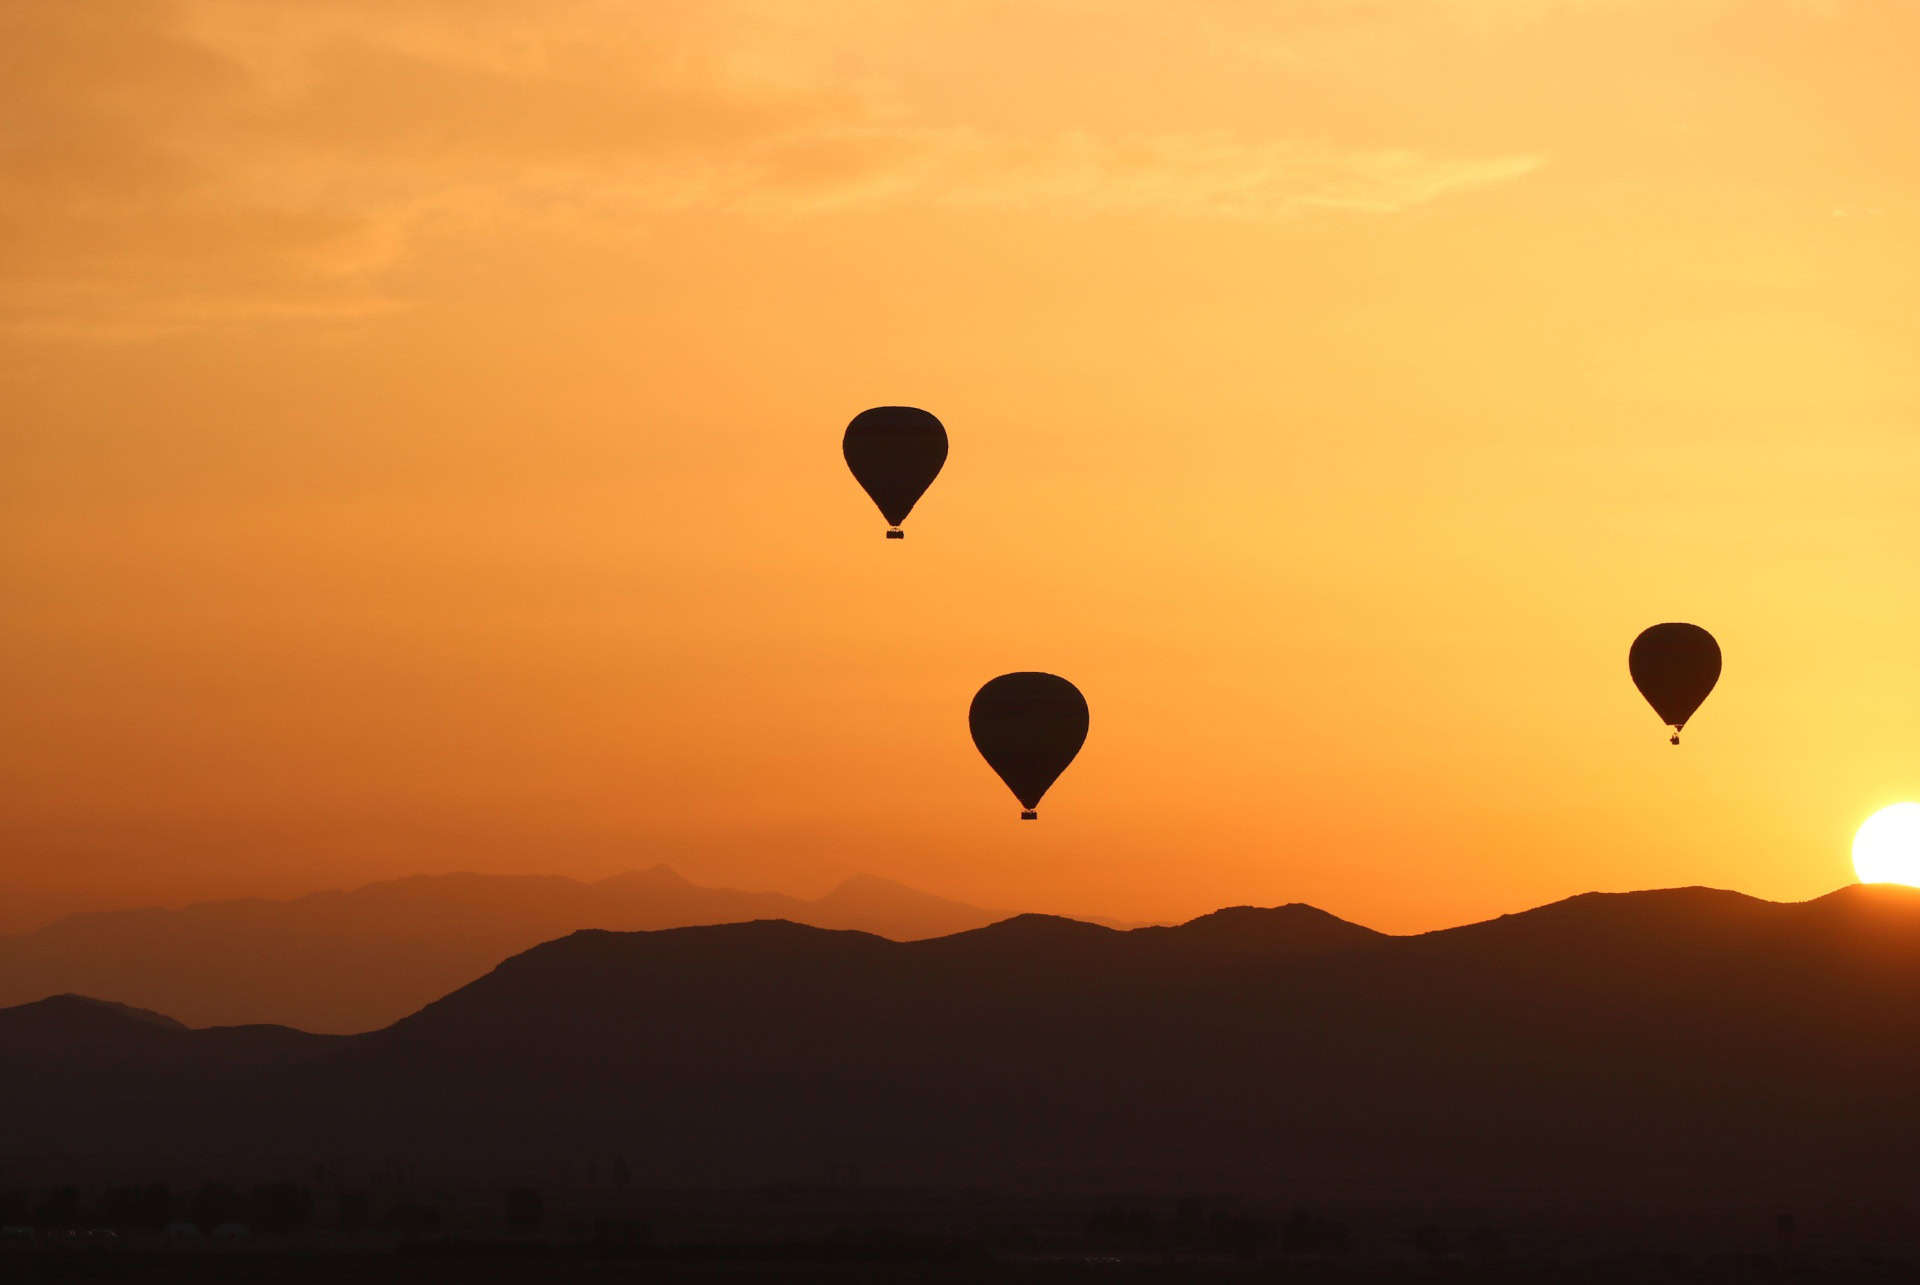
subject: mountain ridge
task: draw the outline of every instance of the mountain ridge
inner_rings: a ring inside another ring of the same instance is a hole
[[[1166,929],[1119,931],[1049,916],[1018,916],[978,930],[907,942],[771,919],[638,933],[580,930],[521,952],[381,1031],[353,1037],[260,1036],[268,1052],[242,1056],[230,1031],[163,1031],[142,1017],[96,1008],[149,1053],[32,1048],[16,1039],[21,1009],[0,1010],[0,1092],[35,1095],[30,1142],[106,1155],[187,1157],[245,1146],[261,1157],[409,1154],[462,1173],[520,1172],[563,1155],[624,1153],[647,1183],[789,1182],[851,1163],[880,1182],[1311,1191],[1319,1198],[1507,1198],[1527,1190],[1648,1202],[1865,1196],[1894,1189],[1920,1134],[1920,894],[1864,888],[1794,904],[1676,889],[1573,899],[1440,933],[1390,938],[1352,924],[1302,945],[1290,928],[1325,929],[1311,908],[1251,908]],[[1249,950],[1247,927],[1271,930],[1265,949]],[[61,1064],[87,1069],[71,1083],[51,1072]]]
[[[69,915],[27,933],[0,936],[0,1005],[62,992],[111,994],[142,1007],[175,1014],[192,1025],[283,1024],[306,1030],[337,1032],[378,1029],[511,954],[583,926],[628,931],[771,917],[865,930],[901,939],[940,935],[993,922],[1004,915],[872,876],[851,876],[817,899],[698,885],[663,863],[588,881],[556,875],[493,875],[465,872],[411,876],[279,900],[244,898]],[[244,970],[230,966],[237,957],[250,961]]]

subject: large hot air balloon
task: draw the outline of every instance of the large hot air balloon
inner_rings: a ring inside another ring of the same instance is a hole
[[[849,423],[843,439],[843,453],[852,473],[889,522],[888,539],[903,539],[900,525],[939,473],[948,455],[948,440],[941,422],[929,412],[910,407],[889,406],[864,410]]]
[[[1023,804],[1022,819],[1036,819],[1039,800],[1078,754],[1089,729],[1089,711],[1083,696],[1070,681],[1042,672],[1017,672],[996,677],[983,686],[974,698],[969,711],[969,727],[978,751]]]
[[[1682,728],[1715,686],[1722,667],[1721,650],[1710,632],[1688,623],[1661,623],[1644,630],[1631,645],[1628,665],[1634,684],[1663,721],[1673,728],[1671,743],[1678,746]]]

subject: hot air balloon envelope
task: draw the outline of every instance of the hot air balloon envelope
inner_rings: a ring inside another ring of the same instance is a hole
[[[1063,678],[1042,672],[1019,672],[996,677],[978,691],[969,710],[969,727],[978,751],[1024,806],[1023,819],[1034,819],[1040,799],[1076,756],[1085,741],[1089,726],[1089,709],[1078,688]]]
[[[843,454],[853,474],[890,524],[888,538],[902,538],[898,528],[941,470],[948,453],[948,440],[941,422],[930,413],[913,407],[877,407],[861,412],[848,425],[843,440]]]
[[[1679,732],[1715,686],[1722,666],[1720,647],[1710,633],[1695,625],[1683,623],[1661,623],[1646,629],[1637,637],[1630,648],[1629,667],[1634,684],[1663,721],[1674,728],[1673,743],[1678,744]]]

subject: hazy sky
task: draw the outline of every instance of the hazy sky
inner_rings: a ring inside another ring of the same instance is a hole
[[[1920,76],[1920,5],[1908,0],[946,0],[600,0],[0,0],[0,929],[80,906],[301,891],[454,868],[595,876],[664,859],[701,880],[813,892],[857,869],[997,907],[1173,919],[1229,903],[1304,900],[1387,931],[1459,923],[1581,891],[1701,883],[1799,899],[1850,880],[1849,837],[1875,807],[1920,794]],[[1091,739],[1031,824],[970,747],[965,707],[985,679],[1018,668],[1068,675],[1092,704]],[[838,437],[854,412],[887,402],[924,405],[947,423],[953,454],[898,544],[844,470]],[[1702,623],[1722,641],[1726,675],[1676,751],[1625,675],[1637,630],[1670,618]]]

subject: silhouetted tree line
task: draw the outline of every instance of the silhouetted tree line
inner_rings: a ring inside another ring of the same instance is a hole
[[[240,1223],[264,1232],[285,1235],[310,1223],[315,1205],[309,1188],[293,1183],[260,1184],[244,1190],[224,1182],[207,1182],[190,1195],[177,1196],[166,1183],[111,1186],[90,1195],[71,1185],[35,1192],[0,1192],[0,1223],[30,1226],[42,1230],[61,1230],[85,1227],[109,1227],[127,1230],[157,1231],[177,1222],[191,1222],[205,1233],[225,1223]]]
[[[373,1230],[404,1236],[433,1234],[442,1224],[438,1206],[403,1197],[380,1210],[366,1191],[347,1189],[335,1193],[331,1219],[316,1221],[319,1202],[310,1186],[289,1182],[258,1184],[248,1187],[215,1180],[177,1194],[165,1183],[114,1186],[89,1194],[72,1185],[36,1191],[0,1191],[0,1225],[27,1226],[42,1231],[102,1227],[154,1233],[185,1222],[207,1235],[222,1225],[239,1224],[254,1232],[283,1237],[311,1227],[350,1234]]]
[[[1344,1224],[1306,1211],[1297,1211],[1284,1221],[1243,1210],[1230,1204],[1189,1198],[1177,1203],[1166,1220],[1146,1206],[1118,1206],[1101,1209],[1088,1220],[1087,1239],[1092,1247],[1129,1252],[1179,1251],[1235,1254],[1248,1258],[1277,1252],[1287,1255],[1321,1255],[1345,1253],[1353,1247],[1350,1232]]]
[[[1409,1238],[1410,1245],[1424,1257],[1437,1260],[1462,1259],[1483,1263],[1504,1259],[1508,1253],[1505,1235],[1496,1229],[1485,1227],[1455,1230],[1429,1225],[1414,1229]]]

